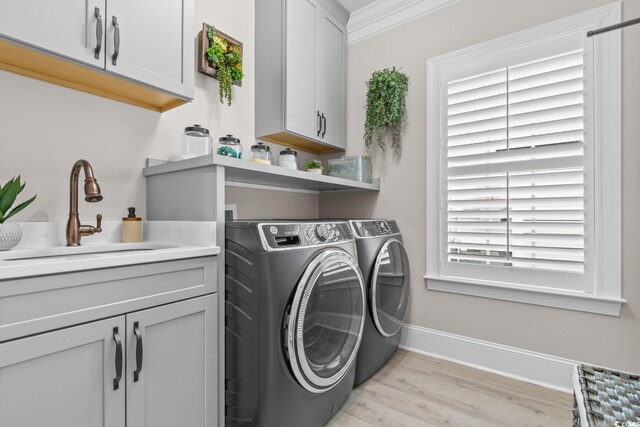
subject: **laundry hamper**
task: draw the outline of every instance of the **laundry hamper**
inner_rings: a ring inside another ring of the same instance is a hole
[[[574,390],[573,427],[625,426],[630,427],[640,426],[640,376],[633,374],[587,365],[576,365],[573,376]]]

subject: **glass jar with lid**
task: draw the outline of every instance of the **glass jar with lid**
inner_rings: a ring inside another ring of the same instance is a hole
[[[194,126],[186,127],[182,136],[181,153],[183,159],[187,159],[211,154],[211,150],[212,140],[209,134],[209,130],[197,124],[192,125]]]
[[[284,149],[286,150],[280,151],[280,155],[278,161],[279,166],[289,169],[296,170],[298,169],[298,159],[297,152],[289,148]]]
[[[241,159],[243,152],[243,148],[241,144],[239,139],[230,134],[219,138],[217,150],[217,154],[229,157]]]
[[[265,145],[265,144],[261,142],[251,147],[250,155],[250,159],[252,162],[270,165],[272,164],[272,154],[269,146]]]

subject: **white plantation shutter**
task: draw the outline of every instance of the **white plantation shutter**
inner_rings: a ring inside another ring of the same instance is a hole
[[[580,49],[448,82],[446,89],[446,216],[447,262],[581,273],[585,271],[585,82],[584,51]]]
[[[621,4],[615,3],[435,57],[427,60],[426,231],[426,278],[427,289],[619,316],[621,304],[621,92],[621,36],[618,30],[587,38],[588,31],[621,22]]]

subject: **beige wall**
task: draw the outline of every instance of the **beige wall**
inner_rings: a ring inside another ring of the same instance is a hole
[[[462,0],[454,5],[350,47],[348,53],[348,154],[359,155],[363,154],[362,129],[364,121],[365,82],[374,70],[394,66],[401,68],[410,78],[408,101],[408,122],[401,156],[374,154],[377,175],[383,180],[380,195],[351,193],[321,195],[321,216],[367,216],[396,218],[402,230],[412,266],[412,300],[408,322],[416,325],[539,352],[640,372],[640,228],[634,225],[640,206],[638,195],[640,147],[637,140],[640,133],[640,26],[624,29],[623,44],[623,296],[627,301],[620,318],[439,292],[428,291],[422,276],[426,273],[425,248],[425,211],[436,208],[425,204],[425,148],[426,60],[430,58],[609,3],[609,0]],[[640,0],[624,0],[623,5],[624,20],[640,16]]]
[[[37,202],[14,218],[18,221],[65,221],[68,213],[68,183],[71,166],[80,157],[92,162],[104,196],[103,202],[95,204],[81,203],[80,210],[82,219],[88,223],[96,213],[103,213],[106,220],[116,220],[125,214],[127,206],[136,206],[140,215],[144,216],[146,191],[142,170],[145,158],[180,159],[180,140],[184,127],[196,123],[209,128],[215,143],[220,135],[232,133],[241,138],[246,153],[254,142],[254,1],[196,0],[196,17],[193,30],[194,38],[203,21],[210,23],[243,42],[246,75],[242,88],[233,87],[233,106],[222,105],[218,100],[218,82],[196,73],[195,101],[162,114],[0,71],[0,181],[5,182],[14,175],[21,174],[27,184],[25,195],[38,194]],[[318,196],[297,197],[290,195],[277,198],[296,201],[287,204],[279,203],[267,213],[272,216],[298,216],[291,210],[300,209],[302,213],[317,212]],[[237,203],[242,212],[252,211],[250,201],[269,201],[268,193],[245,189],[229,192],[227,203]],[[275,144],[272,151],[279,152]]]
[[[276,191],[263,189],[257,190],[253,189],[233,187],[229,186],[226,192],[226,204],[235,204],[237,209],[237,219],[303,219],[318,218],[319,212],[319,195],[311,193],[300,193],[284,191]]]

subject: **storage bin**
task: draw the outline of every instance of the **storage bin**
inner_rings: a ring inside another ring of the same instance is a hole
[[[370,158],[361,156],[349,156],[338,159],[328,160],[328,175],[341,178],[368,183],[372,183],[372,166]]]

